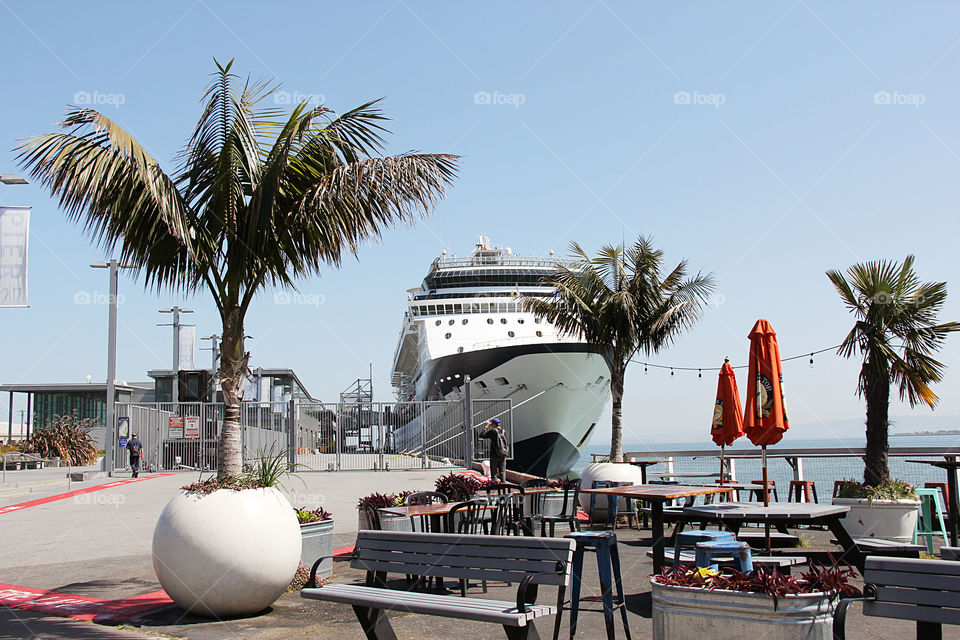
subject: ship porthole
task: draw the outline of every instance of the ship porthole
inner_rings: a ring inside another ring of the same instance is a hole
[[[453,325],[455,321],[452,319],[451,318],[448,322],[449,325]]]
[[[524,324],[524,319],[522,318],[520,318],[517,320],[518,324]]]
[[[492,318],[488,318],[487,321],[488,324],[494,324],[494,320]]]
[[[462,322],[463,326],[464,325],[468,324],[468,319],[463,319]]]
[[[435,326],[439,326],[441,325],[441,321],[440,320],[436,320],[435,322]]]
[[[542,331],[538,331],[540,330],[536,331],[536,336],[538,337],[542,337]]]
[[[461,346],[460,348],[459,346],[457,352],[459,353],[463,353],[464,349],[465,348]]]
[[[512,337],[516,336],[515,335],[514,331],[508,331],[508,336],[512,338]]]
[[[452,335],[452,334],[448,332],[448,333],[445,334],[445,338],[448,339],[450,339]]]
[[[507,324],[507,319],[505,318],[501,318],[500,322],[503,324]]]

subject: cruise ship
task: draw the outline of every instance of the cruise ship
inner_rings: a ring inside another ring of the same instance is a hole
[[[560,263],[551,252],[549,257],[514,256],[510,248],[492,247],[488,238],[481,236],[467,257],[448,256],[446,250],[432,264],[420,287],[409,290],[408,305],[394,358],[393,385],[399,402],[462,399],[464,379],[469,374],[471,399],[512,399],[513,450],[507,468],[552,478],[564,474],[579,461],[610,393],[610,366],[600,349],[570,335],[561,335],[553,325],[523,310],[522,296],[553,297],[556,292],[541,279],[555,272]],[[403,429],[395,433],[397,448],[404,449]],[[410,432],[420,432],[419,422]]]

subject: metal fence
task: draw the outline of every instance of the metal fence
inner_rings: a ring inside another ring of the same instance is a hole
[[[289,461],[298,463],[301,469],[322,471],[439,468],[464,466],[464,458],[482,459],[487,456],[490,441],[479,437],[479,429],[488,418],[498,417],[512,444],[512,400],[471,400],[469,427],[473,437],[468,440],[465,419],[465,403],[461,401],[369,403],[246,402],[241,405],[240,417],[244,463],[248,463],[259,457],[289,451]],[[118,469],[129,465],[129,458],[124,449],[125,437],[136,433],[143,444],[143,464],[151,468],[169,470],[216,470],[218,441],[223,419],[223,405],[219,403],[117,403],[119,436],[115,458]]]

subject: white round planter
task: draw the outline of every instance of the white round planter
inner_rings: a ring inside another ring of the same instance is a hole
[[[181,492],[168,503],[158,519],[153,538],[153,565],[160,584],[177,605],[189,612],[204,616],[221,618],[254,614],[267,608],[285,591],[296,573],[301,555],[301,534],[296,515],[287,499],[274,488],[238,490],[224,489],[205,495]]]
[[[837,600],[832,593],[820,593],[779,596],[775,607],[773,598],[765,594],[758,594],[663,585],[651,578],[654,640],[741,640],[745,638],[762,638],[766,640],[832,640],[832,618]]]
[[[590,463],[581,474],[581,489],[591,489],[593,481],[600,480],[623,482],[630,482],[641,485],[643,476],[640,468],[627,463]],[[601,496],[596,496],[595,519],[602,519],[606,517],[608,498]],[[585,511],[589,511],[590,495],[581,493],[579,497],[580,506]],[[621,497],[618,509],[620,513],[626,513],[626,501]]]
[[[850,512],[840,521],[851,537],[874,537],[908,543],[912,542],[918,516],[919,501],[910,499],[896,500],[873,500],[854,498],[833,498],[833,505],[849,506]]]

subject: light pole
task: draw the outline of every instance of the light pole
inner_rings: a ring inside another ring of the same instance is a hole
[[[108,262],[91,263],[90,267],[109,269],[109,302],[107,379],[106,383],[107,391],[105,418],[105,434],[104,443],[105,449],[104,470],[110,474],[116,467],[115,451],[116,447],[115,401],[116,359],[117,344],[118,278],[119,268],[134,268],[136,265],[122,264],[117,259],[112,259]]]
[[[210,348],[212,357],[211,368],[210,391],[209,390],[211,402],[216,402],[216,381],[218,369],[218,363],[220,356],[220,340],[221,336],[218,334],[211,334],[211,335],[201,337],[201,340],[210,340],[211,344]]]
[[[24,178],[14,174],[0,174],[0,183],[7,185],[24,185],[30,183]],[[8,442],[12,442],[13,396],[13,391],[10,394],[10,401],[8,423]]]
[[[179,401],[179,375],[180,353],[180,338],[179,334],[180,324],[180,313],[193,313],[193,309],[175,307],[158,310],[162,313],[172,313],[173,339],[173,369],[172,402],[176,405]],[[157,326],[171,326],[166,324],[161,324]]]

